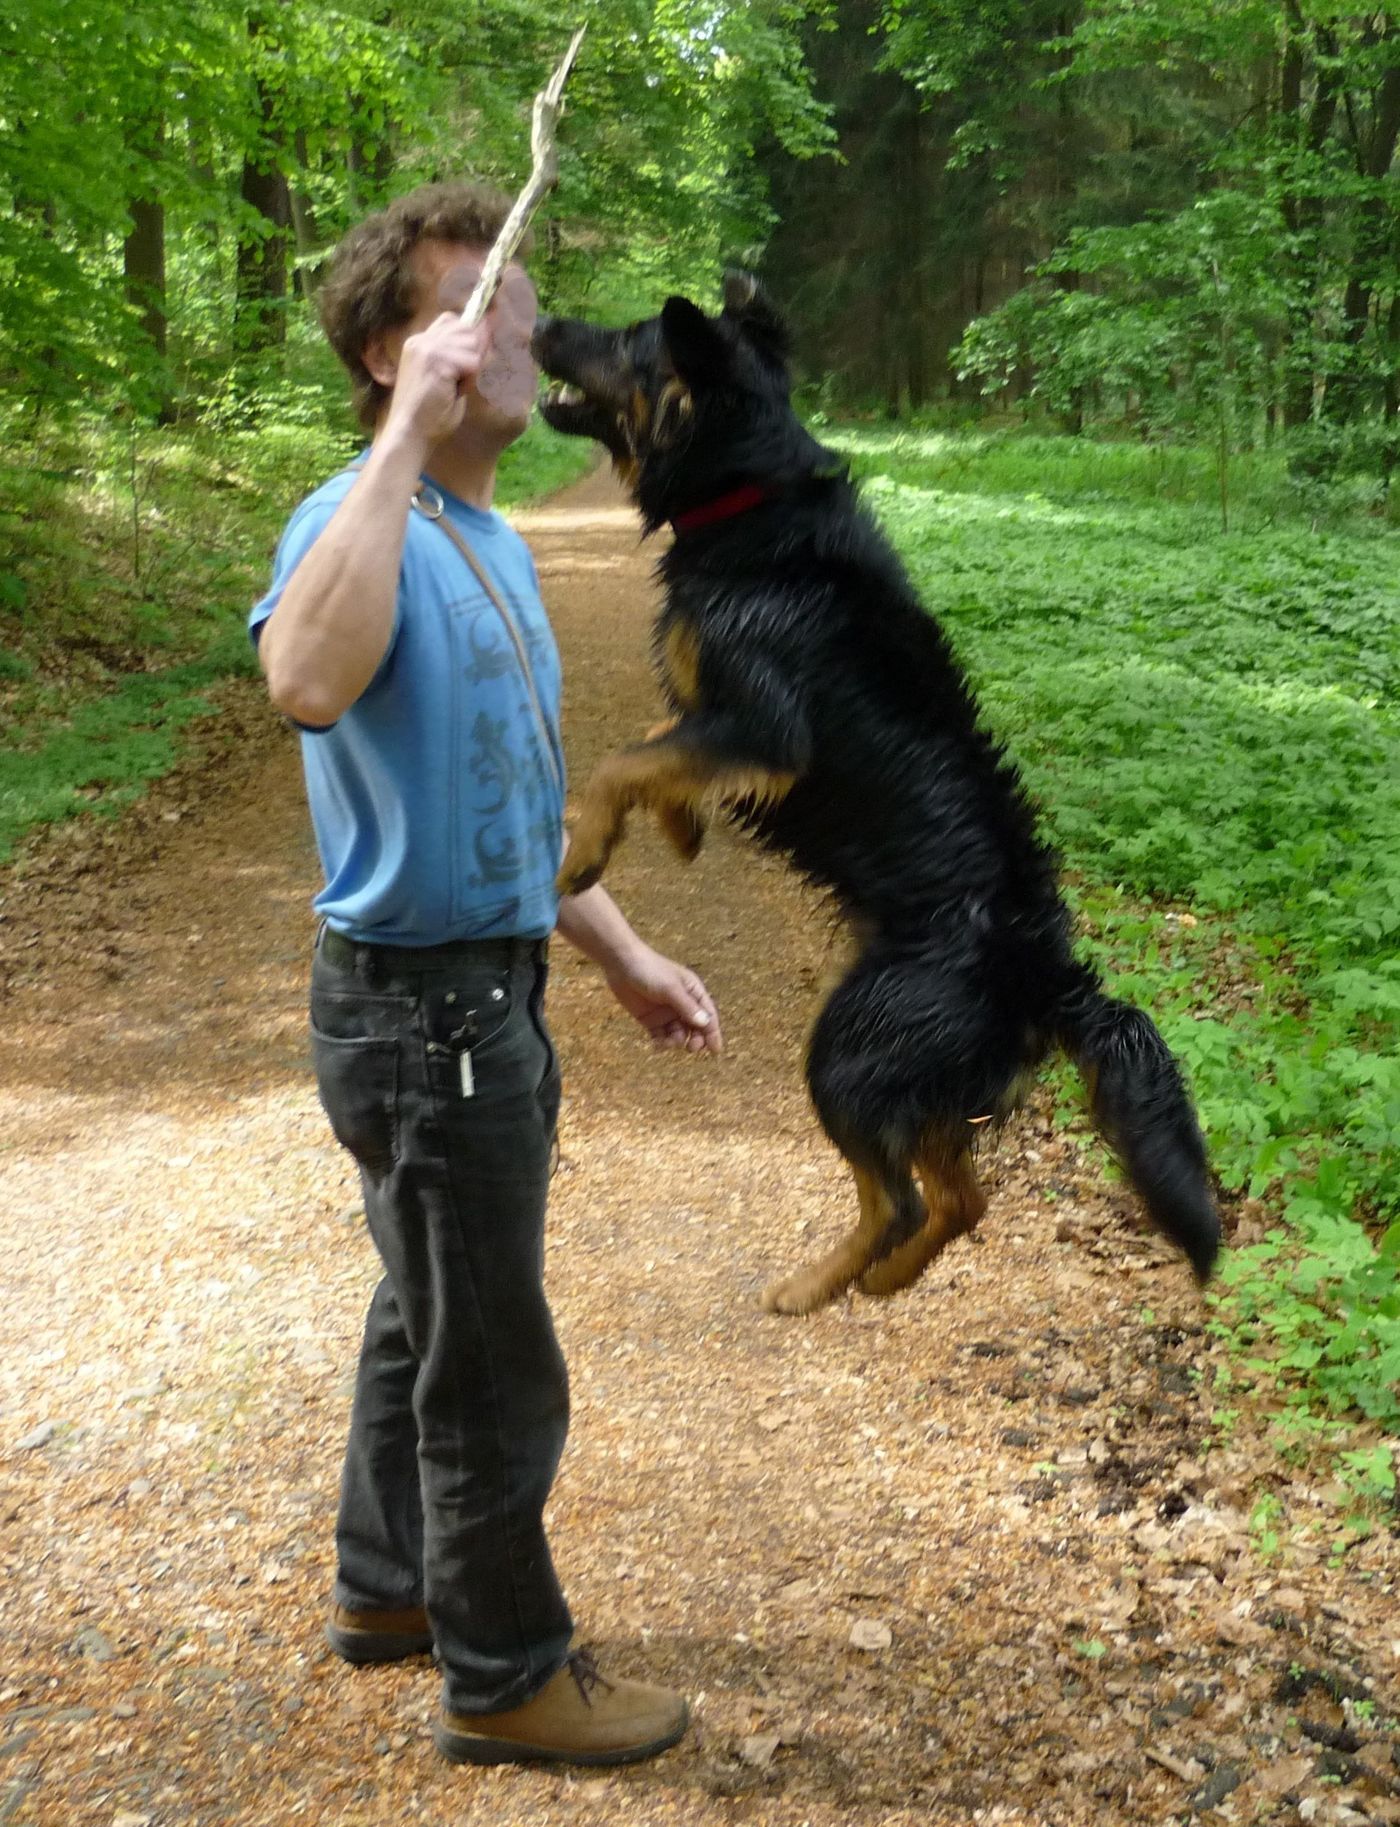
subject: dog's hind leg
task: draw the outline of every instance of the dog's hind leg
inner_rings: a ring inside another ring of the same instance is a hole
[[[877,981],[885,974],[885,961],[872,958],[868,931],[853,921],[850,936],[857,951],[814,1026],[807,1062],[809,1089],[823,1127],[853,1171],[860,1205],[859,1223],[832,1251],[812,1266],[772,1285],[762,1299],[767,1310],[806,1314],[830,1302],[865,1274],[879,1255],[905,1245],[925,1224],[925,1209],[912,1175],[912,1133],[886,1121],[888,1105],[869,1102],[861,1093],[868,1077],[867,1062],[852,1041],[852,1010],[868,1003],[872,977]]]
[[[925,1223],[915,1236],[876,1259],[860,1278],[860,1291],[870,1296],[887,1297],[911,1285],[952,1240],[973,1230],[984,1212],[987,1203],[975,1173],[969,1150],[953,1153],[944,1147],[925,1150],[915,1160],[923,1189],[927,1215]]]
[[[860,1205],[860,1222],[828,1255],[815,1264],[769,1286],[761,1301],[766,1310],[794,1315],[810,1313],[832,1301],[866,1272],[883,1239],[903,1224],[904,1232],[921,1218],[917,1192],[911,1177],[906,1176],[903,1189],[893,1177],[852,1164]]]
[[[956,947],[893,948],[876,939],[868,944],[819,1017],[808,1052],[808,1075],[813,1101],[826,1132],[849,1161],[874,1166],[896,1187],[916,1170],[924,1189],[911,1214],[895,1196],[892,1214],[856,1278],[863,1293],[888,1296],[909,1285],[953,1238],[974,1228],[985,1204],[973,1171],[970,1147],[977,1115],[1001,1109],[1014,1079],[1022,1042],[1013,1026],[993,1020]]]

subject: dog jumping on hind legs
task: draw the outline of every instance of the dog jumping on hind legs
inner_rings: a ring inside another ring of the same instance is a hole
[[[655,661],[674,720],[601,764],[585,791],[558,885],[571,894],[599,880],[634,808],[652,811],[683,858],[698,853],[709,817],[722,810],[834,899],[855,941],[855,959],[817,1018],[806,1057],[810,1095],[825,1131],[853,1171],[860,1207],[857,1226],[825,1259],[769,1288],[763,1304],[781,1313],[810,1313],[849,1287],[884,1296],[910,1285],[951,1239],[974,1228],[986,1204],[974,1171],[974,1149],[988,1119],[1002,1119],[1052,1049],[1078,1062],[1094,1117],[1155,1225],[1184,1251],[1201,1281],[1209,1276],[1220,1240],[1204,1145],[1176,1063],[1147,1015],[1105,995],[1093,970],[1076,959],[1055,865],[1014,769],[987,731],[947,641],[835,458],[802,427],[790,406],[787,328],[749,275],[728,274],[719,316],[672,296],[657,317],[617,331],[548,318],[535,331],[535,358],[553,382],[541,410],[553,428],[602,442],[635,499],[648,534],[669,521],[675,538],[658,565],[665,596],[655,630]]]

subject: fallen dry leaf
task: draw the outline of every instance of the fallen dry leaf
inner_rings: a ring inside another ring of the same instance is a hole
[[[1149,1746],[1145,1748],[1145,1754],[1150,1760],[1166,1769],[1182,1781],[1193,1784],[1200,1782],[1206,1773],[1203,1765],[1191,1759],[1183,1759],[1161,1748]]]
[[[771,1764],[782,1741],[781,1734],[777,1732],[751,1734],[740,1741],[738,1752],[741,1761],[756,1768],[765,1769]]]

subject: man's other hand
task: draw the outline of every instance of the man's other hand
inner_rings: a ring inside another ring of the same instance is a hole
[[[607,981],[618,1001],[646,1030],[657,1046],[683,1048],[692,1053],[720,1054],[723,1042],[717,1010],[697,973],[643,945],[629,960],[625,971],[608,971]]]

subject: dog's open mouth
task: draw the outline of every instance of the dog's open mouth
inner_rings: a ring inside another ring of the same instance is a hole
[[[572,437],[600,438],[610,416],[604,407],[571,380],[552,380],[539,400],[539,414],[554,431],[563,431]]]
[[[546,423],[557,432],[569,435],[585,436],[607,443],[616,426],[616,415],[610,407],[573,382],[553,380],[540,398],[540,412]]]
[[[582,406],[588,402],[588,396],[582,388],[566,382],[552,382],[546,391],[545,403],[553,409]]]
[[[627,369],[620,356],[618,334],[545,315],[536,326],[531,350],[547,384],[540,400],[540,415],[551,428],[563,434],[587,437],[603,444],[615,456],[628,445],[622,419],[628,402]]]

